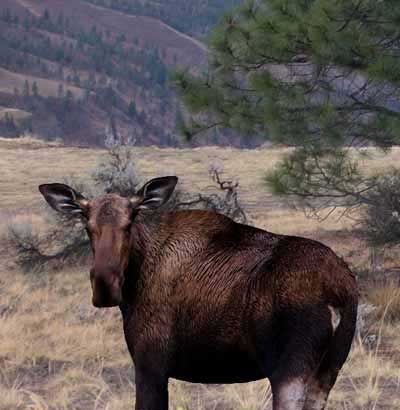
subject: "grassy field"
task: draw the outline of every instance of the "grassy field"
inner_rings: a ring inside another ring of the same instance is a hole
[[[41,202],[37,189],[38,184],[50,181],[59,181],[67,175],[86,177],[104,155],[104,151],[60,147],[56,144],[50,145],[30,139],[0,141],[0,257],[0,410],[125,410],[133,408],[134,386],[134,371],[123,338],[120,316],[117,309],[97,310],[91,306],[91,293],[87,266],[67,267],[61,270],[27,274],[20,271],[15,265],[12,251],[5,240],[7,223],[14,218],[40,220],[35,216]],[[208,169],[211,164],[222,166],[227,176],[240,178],[242,205],[250,211],[252,221],[257,225],[278,232],[302,234],[324,240],[354,265],[366,263],[366,245],[353,236],[348,221],[332,219],[321,224],[283,206],[266,191],[263,182],[263,173],[276,163],[285,151],[265,149],[246,151],[210,147],[192,150],[141,148],[134,149],[138,169],[144,179],[167,174],[176,174],[185,188],[194,191],[209,189]],[[367,344],[356,338],[349,358],[332,393],[328,410],[394,410],[400,408],[400,295],[397,285],[385,285],[378,288],[366,288],[362,300],[372,302],[378,307],[366,324]],[[170,381],[171,410],[271,410],[271,393],[267,381],[241,385],[223,386],[206,386]],[[400,151],[396,149],[385,159],[377,154],[363,164],[366,171],[386,169],[399,163]],[[399,255],[395,254],[392,260],[397,261]]]
[[[255,224],[263,228],[282,233],[311,233],[318,230],[335,231],[348,226],[348,221],[334,217],[320,223],[308,218],[300,211],[296,212],[284,206],[268,192],[263,180],[265,174],[284,156],[285,150],[281,149],[240,150],[227,148],[209,147],[193,149],[162,149],[154,147],[138,147],[133,149],[138,170],[144,180],[152,177],[171,174],[179,176],[181,186],[189,191],[196,192],[210,190],[211,182],[208,175],[209,166],[220,166],[227,177],[239,180],[241,201]],[[41,200],[37,188],[40,183],[62,181],[67,175],[86,179],[98,161],[104,158],[105,152],[101,150],[60,147],[55,144],[49,145],[28,138],[19,141],[0,139],[0,210],[13,209],[36,209]],[[400,149],[396,148],[387,156],[371,152],[368,159],[363,159],[361,164],[365,172],[382,172],[399,163],[400,157]]]

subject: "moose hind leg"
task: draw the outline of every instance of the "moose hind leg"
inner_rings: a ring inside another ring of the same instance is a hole
[[[280,337],[278,341],[282,348],[277,365],[270,377],[273,396],[273,410],[304,410],[310,387],[310,382],[319,371],[321,363],[327,350],[332,333],[331,322],[331,316],[327,308],[321,310],[321,306],[289,311],[286,315],[282,315],[280,326]]]
[[[306,385],[300,377],[280,383],[278,386],[273,386],[273,410],[302,410],[304,406],[306,395]]]
[[[348,355],[351,345],[354,331],[356,316],[356,308],[351,306],[347,308],[347,316],[342,316],[340,312],[329,305],[328,308],[331,314],[332,336],[328,348],[319,366],[318,370],[310,380],[304,410],[325,410],[329,394],[335,383],[339,372],[343,365]]]
[[[326,406],[329,393],[331,389],[331,386],[322,384],[316,379],[312,378],[308,385],[307,393],[305,402],[303,410],[324,410]]]

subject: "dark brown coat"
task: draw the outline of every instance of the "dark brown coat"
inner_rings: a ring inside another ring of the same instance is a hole
[[[91,202],[74,192],[75,201],[86,218],[95,256],[91,274],[95,306],[119,305],[122,312],[126,341],[135,365],[136,375],[136,410],[164,410],[168,408],[168,378],[204,383],[234,383],[269,378],[273,391],[275,410],[321,410],[325,408],[327,397],[348,354],[355,329],[357,306],[357,291],[355,278],[345,263],[328,248],[320,243],[300,237],[278,235],[245,225],[238,224],[219,214],[202,211],[161,212],[154,209],[167,200],[176,183],[167,178],[150,181],[132,201],[111,194]],[[48,185],[41,190],[50,204],[57,209],[49,196],[53,191]]]

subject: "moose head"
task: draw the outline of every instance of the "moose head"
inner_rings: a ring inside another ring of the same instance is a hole
[[[168,176],[153,179],[149,181],[131,198],[127,198],[114,194],[109,194],[90,200],[67,185],[58,183],[40,185],[39,190],[51,207],[60,213],[81,218],[85,225],[93,253],[93,265],[90,271],[90,277],[93,294],[93,304],[97,307],[110,307],[119,305],[122,301],[122,288],[125,278],[125,274],[129,261],[133,228],[137,215],[143,210],[155,210],[167,202],[174,190],[178,180],[176,176]]]

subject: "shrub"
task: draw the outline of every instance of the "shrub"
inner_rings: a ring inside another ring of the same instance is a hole
[[[174,209],[202,209],[209,210],[223,214],[240,223],[247,223],[248,219],[244,210],[239,200],[239,195],[238,191],[239,187],[239,182],[228,179],[222,179],[222,171],[215,167],[210,167],[209,174],[211,179],[216,189],[216,192],[209,194],[205,194],[201,193],[193,194],[178,191],[176,195],[170,203],[170,207]]]
[[[390,174],[383,176],[376,180],[375,186],[366,195],[365,200],[366,206],[362,222],[364,231],[367,239],[371,246],[378,247],[395,245],[400,243],[400,171],[396,170]]]
[[[125,146],[115,146],[109,149],[105,160],[99,163],[96,168],[92,173],[92,178],[97,186],[106,193],[117,193],[123,196],[128,197],[133,196],[139,187],[139,178],[135,166],[132,150]]]
[[[31,221],[14,221],[8,225],[8,239],[14,250],[16,255],[16,263],[25,271],[37,271],[47,266],[51,265],[58,268],[64,265],[64,263],[71,263],[83,259],[88,256],[90,251],[89,242],[84,231],[82,223],[79,220],[67,218],[59,214],[53,213],[48,215],[44,225],[52,227],[48,230],[44,231],[39,231]]]

